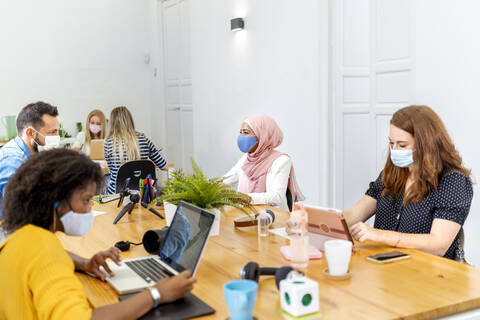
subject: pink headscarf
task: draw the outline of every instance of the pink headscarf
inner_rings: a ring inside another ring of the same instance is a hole
[[[248,179],[248,184],[239,186],[239,191],[245,193],[261,193],[266,192],[266,176],[274,161],[284,153],[274,150],[277,147],[283,142],[283,133],[274,120],[266,115],[254,115],[245,120],[245,121],[252,129],[258,139],[258,146],[254,153],[247,153],[247,157],[242,169]],[[293,166],[292,164],[287,188],[289,189],[292,195],[293,201],[301,201],[305,199],[297,183]]]

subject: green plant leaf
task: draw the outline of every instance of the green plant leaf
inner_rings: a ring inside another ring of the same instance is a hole
[[[152,200],[148,206],[150,209],[156,202],[166,201],[176,205],[182,200],[188,202],[205,209],[209,209],[220,208],[224,206],[229,206],[237,208],[247,215],[251,213],[257,213],[256,209],[251,203],[251,198],[247,195],[231,189],[230,186],[223,184],[225,177],[220,177],[208,178],[203,172],[193,158],[191,158],[193,173],[189,174],[185,174],[181,169],[173,171],[169,180],[165,182],[166,187],[163,191],[162,195]]]

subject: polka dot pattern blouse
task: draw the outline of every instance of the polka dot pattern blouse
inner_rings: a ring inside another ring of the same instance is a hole
[[[416,203],[411,203],[404,207],[402,205],[404,195],[394,198],[388,195],[382,196],[382,192],[384,187],[380,174],[376,181],[371,182],[366,194],[376,200],[376,206],[374,227],[380,229],[397,231],[402,233],[423,234],[429,233],[434,219],[444,219],[463,225],[468,215],[470,208],[473,195],[472,183],[468,177],[461,173],[451,171],[443,175],[439,182],[438,188],[429,193],[424,199]],[[458,234],[457,236],[443,257],[454,259],[458,243]]]

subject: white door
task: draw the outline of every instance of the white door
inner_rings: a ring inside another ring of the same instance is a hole
[[[166,129],[167,138],[166,155],[169,162],[173,162],[176,168],[182,168],[187,171],[191,170],[190,162],[190,158],[193,154],[193,120],[192,115],[193,111],[191,94],[192,90],[189,29],[189,4],[188,0],[166,0],[162,2],[162,13],[164,45],[165,94],[166,110]]]
[[[183,145],[182,154],[184,166],[187,172],[191,172],[191,162],[190,158],[194,156],[193,152],[194,148],[193,143],[193,113],[192,109],[189,109],[185,107],[181,111],[182,134],[183,140]],[[190,137],[187,139],[184,137]]]
[[[332,6],[332,57],[333,61],[332,80],[332,93],[334,121],[333,139],[335,150],[332,161],[334,169],[334,207],[347,209],[360,199],[368,187],[368,183],[376,178],[384,166],[388,149],[388,134],[390,117],[397,109],[414,103],[414,63],[413,59],[414,29],[414,20],[411,0],[335,0],[330,2]]]

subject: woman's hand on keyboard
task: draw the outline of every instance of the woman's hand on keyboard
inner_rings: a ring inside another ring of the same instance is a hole
[[[184,296],[185,293],[193,289],[193,285],[197,280],[191,276],[191,271],[187,270],[179,274],[179,275],[160,280],[155,286],[159,291],[161,296],[160,303],[172,302]]]
[[[89,259],[85,261],[85,266],[83,271],[92,273],[98,277],[101,281],[105,281],[105,274],[100,270],[100,266],[111,276],[115,276],[107,264],[107,259],[111,259],[113,261],[119,266],[121,262],[120,254],[120,250],[116,247],[112,247],[107,250],[99,252],[93,256]]]

